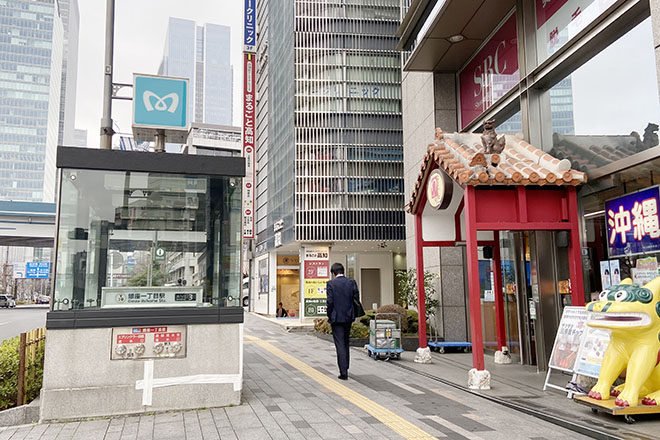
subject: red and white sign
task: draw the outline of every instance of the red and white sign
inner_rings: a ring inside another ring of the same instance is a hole
[[[461,128],[465,127],[479,116],[518,83],[519,79],[518,54],[516,26],[516,15],[514,12],[502,25],[497,31],[475,55],[471,60],[459,73],[460,117]]]
[[[305,269],[304,278],[307,279],[329,279],[329,260],[304,260],[304,271]]]
[[[154,343],[163,342],[177,342],[181,341],[182,337],[182,336],[181,332],[171,332],[167,333],[156,333],[154,336]]]
[[[145,341],[145,335],[143,334],[121,334],[117,335],[117,344],[131,344],[144,343]]]
[[[167,332],[168,327],[143,327],[139,328],[134,328],[132,329],[132,333],[152,333],[163,332]]]
[[[255,216],[254,210],[255,198],[255,163],[255,108],[256,104],[255,95],[255,55],[250,53],[244,53],[244,95],[243,126],[243,153],[246,163],[246,175],[243,181],[242,201],[243,205],[243,238],[254,238]]]

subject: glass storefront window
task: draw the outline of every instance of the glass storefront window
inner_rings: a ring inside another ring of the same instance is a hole
[[[616,2],[616,0],[536,0],[536,32],[537,58],[539,65],[591,23]]]
[[[660,109],[651,24],[649,17],[544,93],[541,99],[543,119],[542,148],[557,158],[570,160],[574,169],[589,172],[658,145],[658,124],[660,120]]]
[[[234,178],[193,176],[134,172],[62,169],[61,196],[54,310],[109,308],[240,306],[241,180]]]

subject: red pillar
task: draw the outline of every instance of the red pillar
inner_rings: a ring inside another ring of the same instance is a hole
[[[585,305],[583,274],[580,238],[580,229],[579,214],[577,204],[577,196],[575,187],[567,187],[568,201],[568,209],[570,228],[569,266],[572,295],[572,305],[577,306]]]
[[[473,364],[473,367],[479,370],[485,370],[484,363],[483,340],[481,313],[481,306],[479,286],[478,249],[476,222],[476,199],[475,188],[472,186],[466,186],[464,195],[465,205],[466,239],[468,271],[468,281],[471,335]]]
[[[492,265],[493,273],[494,291],[495,301],[496,323],[497,331],[498,349],[507,345],[505,323],[505,313],[504,309],[505,305],[502,287],[502,279],[499,236],[499,232],[494,230],[494,244]]]
[[[416,261],[417,286],[418,306],[418,320],[419,348],[427,348],[425,301],[424,278],[423,240],[422,231],[422,216],[420,212],[419,214],[415,214],[415,239]]]

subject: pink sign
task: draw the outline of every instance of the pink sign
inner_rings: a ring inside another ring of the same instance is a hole
[[[485,111],[519,82],[518,54],[516,26],[516,17],[515,12],[479,51],[464,69],[459,72],[459,85],[461,128],[465,127]]]
[[[536,13],[537,29],[541,27],[544,23],[558,11],[562,6],[568,2],[568,0],[536,0]]]

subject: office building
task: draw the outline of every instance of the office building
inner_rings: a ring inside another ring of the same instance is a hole
[[[63,25],[57,0],[1,0],[0,6],[0,199],[9,200],[42,201],[53,202],[55,198],[55,159],[59,133],[61,82],[63,51]]]
[[[79,35],[79,15],[78,0],[58,0],[63,26],[63,41],[62,72],[60,100],[60,117],[59,126],[58,145],[77,145],[75,125],[76,92],[77,86],[78,57]]]
[[[88,132],[87,130],[79,129],[74,129],[74,139],[72,145],[75,146],[85,146],[85,148],[88,144]]]
[[[189,79],[189,89],[188,110],[191,121],[211,124],[232,125],[232,99],[233,75],[230,60],[230,27],[212,24],[197,25],[194,21],[170,17],[167,32],[163,57],[158,74],[167,76],[184,77]]]
[[[360,286],[364,300],[369,306],[393,303],[395,299],[394,271],[404,258],[403,166],[400,71],[400,56],[395,49],[400,10],[398,0],[385,0],[368,4],[273,0],[256,2],[256,207],[256,234],[253,265],[251,306],[259,313],[273,314],[280,300],[294,315],[303,311],[301,290],[303,275],[298,268],[301,263],[298,259],[304,247],[316,244],[329,248],[330,259],[344,264]]]
[[[438,273],[442,306],[437,330],[446,341],[471,341],[473,309],[468,315],[468,297],[482,310],[484,347],[495,351],[506,345],[515,362],[537,366],[539,371],[547,369],[558,324],[565,307],[591,301],[604,289],[630,276],[638,286],[649,280],[642,277],[643,259],[656,262],[660,248],[657,211],[660,171],[658,70],[660,52],[653,38],[658,35],[660,0],[595,1],[591,0],[535,1],[491,0],[470,3],[459,0],[404,1],[398,48],[405,54],[402,75],[406,198],[416,199],[423,189],[416,186],[422,163],[429,170],[425,155],[431,142],[441,143],[442,133],[481,133],[484,120],[495,119],[498,133],[518,132],[523,141],[562,161],[566,167],[586,173],[587,183],[579,185],[573,203],[577,206],[580,243],[564,241],[566,231],[548,231],[539,223],[531,230],[499,230],[499,237],[481,229],[478,240],[485,245],[479,252],[479,292],[467,294],[465,251],[457,237],[456,245],[424,249],[423,258],[430,262],[423,268]],[[453,225],[460,213],[433,210],[420,204],[416,216],[441,218]],[[526,186],[526,191],[556,189],[557,184],[503,182],[490,189],[493,194],[512,185]],[[406,215],[408,256],[415,252],[415,216]],[[577,276],[570,276],[568,250],[578,248],[581,261]],[[627,232],[614,226],[627,218],[638,223]],[[453,198],[468,194],[468,185],[455,184]],[[489,239],[501,256],[501,267],[496,265]],[[501,274],[501,287],[493,282],[492,274]],[[640,221],[649,221],[649,229],[639,228]],[[504,294],[499,299],[494,294],[499,288]],[[408,258],[408,265],[415,268],[414,259]],[[658,276],[653,266],[649,277]],[[455,235],[461,236],[460,221]]]

